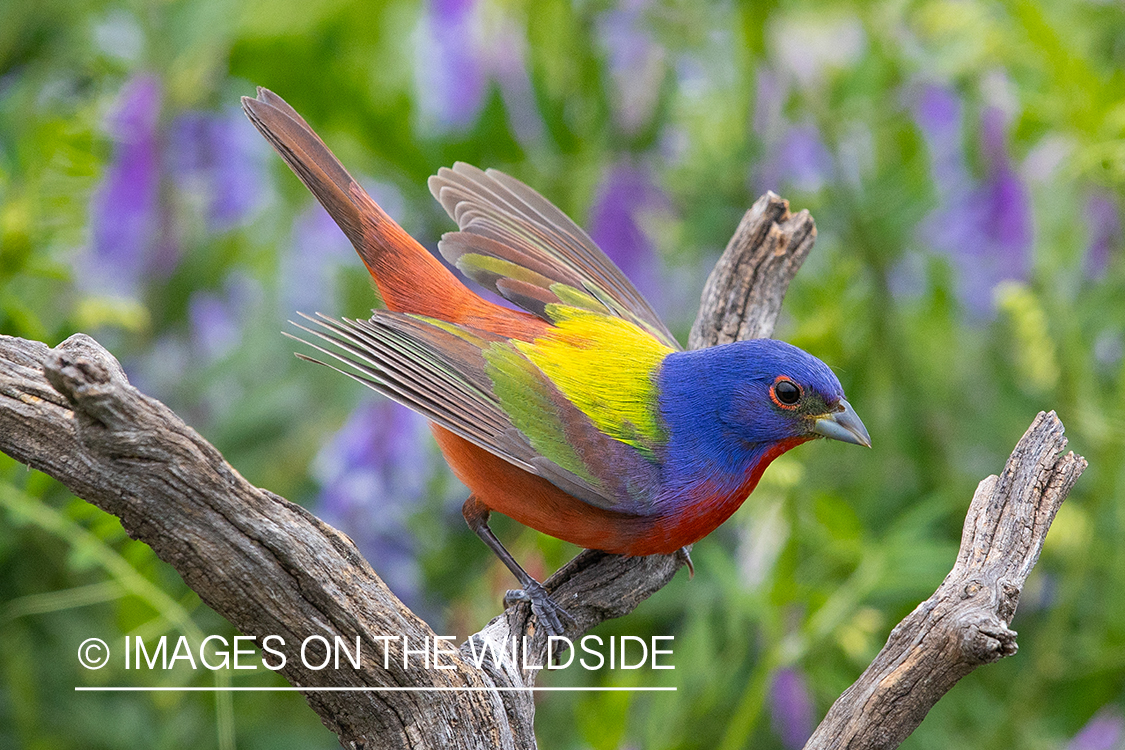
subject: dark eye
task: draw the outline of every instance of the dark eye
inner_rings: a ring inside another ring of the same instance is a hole
[[[801,388],[792,381],[786,378],[779,378],[772,387],[773,395],[779,405],[786,406],[792,406],[798,403],[802,394]]]

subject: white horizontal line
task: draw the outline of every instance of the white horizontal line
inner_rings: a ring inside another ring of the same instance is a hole
[[[477,687],[292,687],[243,687],[161,686],[154,687],[138,686],[104,686],[102,687],[74,687],[76,692],[489,692],[493,691],[500,692],[657,692],[676,691],[678,687]]]

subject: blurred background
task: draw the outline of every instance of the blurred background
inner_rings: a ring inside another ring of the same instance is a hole
[[[452,224],[426,190],[426,177],[456,160],[502,169],[534,186],[589,230],[686,341],[704,279],[752,200],[770,188],[816,216],[820,240],[789,293],[777,334],[831,363],[874,438],[874,451],[818,441],[778,459],[742,511],[695,548],[696,579],[681,575],[627,618],[599,626],[598,635],[674,635],[674,672],[556,672],[540,684],[676,685],[678,692],[540,695],[536,724],[543,748],[799,748],[832,702],[875,656],[893,625],[934,590],[952,566],[967,505],[978,481],[997,471],[1038,410],[1056,409],[1089,468],[1060,512],[1015,616],[1019,655],[971,674],[941,701],[904,747],[1107,749],[1125,747],[1125,265],[1125,8],[1119,0],[919,0],[697,3],[686,0],[249,0],[0,0],[0,332],[56,344],[78,330],[93,335],[122,361],[134,385],[171,406],[252,482],[301,503],[349,534],[395,591],[440,633],[465,637],[498,613],[511,578],[459,517],[464,491],[447,472],[422,419],[327,370],[297,361],[281,332],[298,311],[365,317],[375,298],[351,246],[238,110],[238,98],[266,85],[293,103],[390,214],[431,249]],[[271,674],[79,668],[74,651],[85,637],[236,635],[147,547],[128,539],[117,520],[73,497],[61,485],[0,455],[0,748],[337,748],[337,742],[297,694],[75,694],[74,685],[283,685]],[[496,531],[535,575],[546,576],[577,549],[500,520]]]

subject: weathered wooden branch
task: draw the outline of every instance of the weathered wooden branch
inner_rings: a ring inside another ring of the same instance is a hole
[[[1009,629],[1023,585],[1039,557],[1047,532],[1057,511],[1087,464],[1083,457],[1063,451],[1067,443],[1062,424],[1054,412],[1039,414],[1016,446],[1000,476],[988,476],[978,486],[965,521],[959,555],[952,570],[934,594],[894,627],[884,648],[856,682],[840,696],[808,742],[805,750],[882,750],[896,747],[913,731],[942,696],[973,669],[1016,653],[1016,633]]]
[[[149,544],[213,608],[249,636],[279,635],[290,645],[315,635],[373,644],[389,634],[431,644],[435,634],[393,595],[345,536],[293,503],[247,483],[211,446],[167,408],[129,385],[117,361],[93,340],[79,333],[52,350],[42,343],[0,336],[0,450],[58,479],[79,496],[119,517],[130,535]],[[1001,480],[986,480],[973,504],[960,560],[939,592],[895,629],[885,651],[831,711],[809,747],[893,747],[913,729],[937,699],[975,665],[998,657],[1014,647],[1007,627],[1023,580],[1032,566],[1054,513],[1085,463],[1080,457],[1057,458],[1064,443],[1061,424],[1052,416],[1040,418],[1025,437]],[[300,687],[401,687],[478,688],[459,692],[305,692],[306,700],[346,747],[534,748],[534,706],[530,692],[486,690],[531,687],[538,671],[489,656],[478,669],[472,657],[487,642],[509,644],[528,636],[527,664],[543,663],[547,636],[534,625],[527,605],[508,608],[445,660],[453,669],[402,668],[401,660],[365,660],[359,669],[310,670],[294,657],[279,672]],[[706,286],[689,344],[692,348],[770,334],[788,286],[813,244],[816,230],[807,212],[790,215],[786,202],[769,193],[748,211]],[[567,634],[574,638],[604,620],[626,614],[669,581],[683,561],[675,556],[628,558],[585,550],[545,583],[575,619]],[[978,607],[967,613],[955,607],[958,601]]]
[[[771,192],[758,199],[742,219],[723,254],[708,277],[689,339],[689,349],[698,349],[741,340],[770,337],[772,333],[789,285],[811,250],[816,237],[815,225],[807,210],[791,215],[786,202]]]

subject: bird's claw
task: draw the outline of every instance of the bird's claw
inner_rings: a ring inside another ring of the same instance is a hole
[[[689,547],[685,546],[678,549],[673,555],[687,567],[689,572],[689,580],[694,579],[695,572],[693,562],[690,555]]]
[[[510,606],[518,602],[530,602],[533,614],[550,635],[561,636],[564,632],[564,621],[573,624],[574,620],[558,603],[554,601],[543,586],[532,579],[523,589],[508,590],[504,598],[504,606]]]

